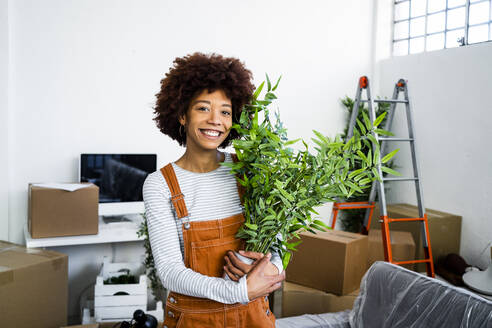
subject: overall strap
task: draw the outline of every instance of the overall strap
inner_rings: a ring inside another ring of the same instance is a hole
[[[171,163],[160,169],[166,181],[170,191],[171,195],[171,200],[175,209],[178,218],[180,219],[184,217],[188,217],[188,212],[184,200],[184,196],[181,191],[176,175]]]

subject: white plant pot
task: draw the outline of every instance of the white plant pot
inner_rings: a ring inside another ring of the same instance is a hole
[[[234,252],[235,256],[244,263],[250,265],[254,262],[254,259],[249,258],[242,255],[237,252]],[[224,276],[222,277],[226,280],[231,280],[229,276],[224,271]]]

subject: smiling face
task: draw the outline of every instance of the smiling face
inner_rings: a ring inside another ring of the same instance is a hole
[[[191,102],[185,117],[180,118],[180,123],[186,127],[186,140],[187,148],[206,150],[216,150],[221,143],[227,138],[232,124],[232,107],[231,100],[228,98],[223,90],[217,90],[208,94],[208,90],[204,90],[191,100]]]

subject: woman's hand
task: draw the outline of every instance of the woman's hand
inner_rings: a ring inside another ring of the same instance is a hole
[[[248,297],[250,301],[254,300],[258,297],[262,297],[268,295],[281,287],[281,283],[285,278],[285,270],[281,274],[275,275],[266,275],[265,272],[271,256],[270,252],[267,255],[260,259],[257,263],[248,274],[247,278],[247,283]]]
[[[260,260],[264,257],[263,253],[248,251],[242,251],[242,250],[238,252],[244,256],[254,260],[251,265],[249,265],[243,262],[238,258],[236,256],[233,251],[228,251],[225,256],[225,263],[224,270],[231,280],[238,281],[241,277],[250,272],[250,271],[256,264]],[[265,275],[278,275],[278,268],[269,261],[264,271]]]

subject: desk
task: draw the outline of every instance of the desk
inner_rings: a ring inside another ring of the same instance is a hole
[[[33,239],[30,234],[27,223],[24,227],[24,234],[26,243],[26,247],[30,248],[39,247],[51,247],[64,246],[108,243],[127,242],[144,240],[144,236],[140,237],[137,236],[137,232],[142,219],[141,215],[137,214],[130,216],[123,216],[130,221],[124,222],[105,223],[100,216],[99,219],[98,235],[86,235],[44,238],[39,238]]]

